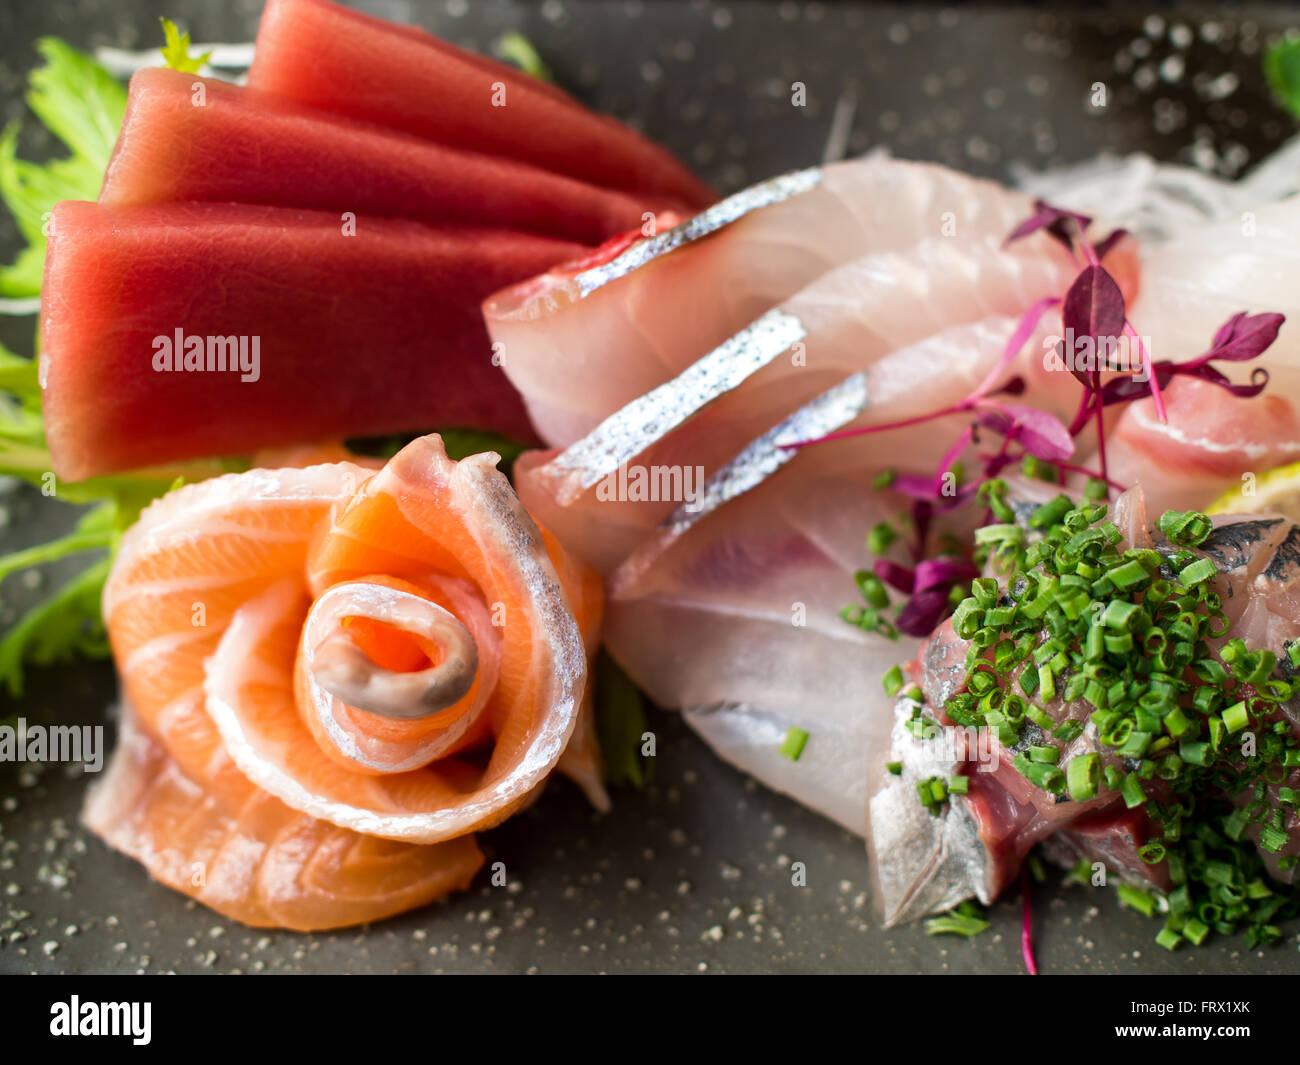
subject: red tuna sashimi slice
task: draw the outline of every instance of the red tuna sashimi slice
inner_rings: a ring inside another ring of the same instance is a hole
[[[477,304],[491,290],[584,251],[580,245],[505,230],[435,228],[403,220],[359,218],[351,236],[337,214],[229,204],[115,206],[66,201],[55,207],[46,268],[41,327],[44,410],[56,471],[67,480],[202,455],[238,454],[302,441],[460,425],[531,437],[522,403],[494,362]],[[157,370],[179,330],[183,344],[202,337],[205,367],[234,357],[220,340],[244,338],[244,369],[192,371]]]
[[[675,197],[699,208],[713,200],[713,193],[666,152],[614,120],[589,111],[561,91],[511,67],[464,52],[415,27],[397,25],[321,0],[269,0],[263,14],[248,84],[324,110],[393,128],[441,143],[514,158],[599,185]]]
[[[500,226],[593,244],[643,224],[643,213],[681,210],[680,204],[656,196],[642,197],[602,188],[506,158],[449,147],[302,106],[262,92],[165,69],[146,69],[133,76],[125,119],[100,197],[103,203],[131,204],[191,201],[248,203],[415,219],[423,222]]]

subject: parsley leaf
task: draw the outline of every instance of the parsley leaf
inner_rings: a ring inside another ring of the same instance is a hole
[[[41,165],[17,158],[18,125],[12,122],[0,135],[0,196],[13,214],[20,233],[28,245],[11,265],[0,270],[0,295],[11,299],[38,296],[44,264],[46,222],[55,203],[67,199],[94,200],[97,196],[125,109],[126,90],[89,56],[54,38],[42,38],[35,46],[47,63],[31,73],[26,100],[31,109],[72,153]]]

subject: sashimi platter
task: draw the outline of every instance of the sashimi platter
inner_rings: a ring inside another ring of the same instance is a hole
[[[8,42],[13,120],[0,138],[0,194],[12,215],[0,277],[0,508],[0,969],[54,971],[1232,972],[1300,969],[1300,269],[1300,37],[1244,19],[1043,15],[807,4],[379,3],[267,0],[259,13],[124,5],[94,30],[40,18]],[[741,129],[686,72],[706,55],[714,88],[753,105]],[[592,54],[614,39],[624,74]]]

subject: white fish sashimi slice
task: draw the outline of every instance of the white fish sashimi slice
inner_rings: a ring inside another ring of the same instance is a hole
[[[516,487],[525,506],[573,552],[602,572],[611,572],[683,499],[667,489],[689,477],[693,488],[732,459],[743,441],[761,434],[811,385],[831,386],[844,375],[841,368],[785,370],[774,363],[735,392],[723,395],[659,439],[641,446],[643,439],[628,449],[622,481],[614,460],[604,448],[586,445],[597,433],[564,452],[528,452],[515,466]],[[950,327],[884,356],[863,371],[869,401],[849,427],[866,427],[904,420],[961,400],[973,390],[997,364],[1018,320],[996,316],[973,323]],[[920,473],[933,471],[953,440],[969,423],[972,416],[960,414],[911,427],[817,446],[798,462],[800,470],[843,468],[853,473],[893,466]],[[1065,418],[1078,390],[1069,374],[1043,371],[1037,359],[1046,326],[1026,343],[1025,356],[1007,371],[1023,370],[1030,387],[1028,399]],[[599,439],[628,440],[620,412],[606,421]],[[595,487],[577,490],[585,481]],[[846,356],[857,350],[848,344]],[[657,487],[654,499],[645,495]]]
[[[612,483],[624,466],[646,476],[698,469],[707,477],[732,457],[740,446],[848,375],[865,370],[871,402],[855,426],[882,425],[961,401],[995,369],[1024,309],[1068,284],[1069,261],[1062,255],[1030,260],[1006,254],[996,244],[953,237],[926,239],[904,252],[870,255],[831,271],[733,336],[675,378],[632,401],[563,452],[527,455],[516,467],[516,484],[525,505],[585,560],[607,573],[674,505],[670,494],[640,499],[629,494],[630,479]],[[1001,377],[1021,374],[1029,387],[1028,399],[1066,419],[1077,402],[1077,386],[1070,375],[1043,369],[1044,334],[1059,329],[1059,313],[1054,327],[1050,314]],[[909,436],[921,445],[902,452],[919,472],[933,467],[960,426],[945,439],[932,428],[905,436],[894,432],[876,446],[898,447]]]
[[[866,754],[888,745],[888,721],[875,704],[885,701],[879,678],[892,662],[916,653],[915,642],[869,637],[837,617],[838,611],[852,596],[851,572],[867,562],[862,532],[886,514],[883,502],[865,487],[828,498],[825,487],[794,477],[797,461],[779,443],[850,419],[862,381],[856,376],[756,442],[710,482],[698,511],[678,511],[661,527],[659,535],[631,557],[610,581],[605,645],[631,675],[659,704],[688,709],[687,719],[725,759],[862,835],[867,795]],[[797,763],[779,754],[781,740],[791,727],[802,728],[810,737]]]
[[[1250,212],[1229,222],[1197,228],[1159,246],[1144,257],[1141,290],[1130,315],[1139,334],[1151,337],[1154,358],[1181,361],[1206,352],[1217,329],[1235,313],[1276,311],[1300,322],[1300,289],[1295,280],[1300,270],[1300,196]],[[1292,375],[1300,371],[1300,327],[1284,328],[1265,358],[1268,368]]]
[[[1207,351],[1218,328],[1237,312],[1278,312],[1287,316],[1275,342],[1258,360],[1240,364],[1220,363],[1216,366],[1236,381],[1245,383],[1256,366],[1266,369],[1271,377],[1263,394],[1252,398],[1235,397],[1221,388],[1198,380],[1178,379],[1166,390],[1167,423],[1160,423],[1150,398],[1127,405],[1107,443],[1112,476],[1123,483],[1142,485],[1155,514],[1169,507],[1202,509],[1223,492],[1240,485],[1240,475],[1300,460],[1300,289],[1295,280],[1300,271],[1300,197],[1294,197],[1229,222],[1193,230],[1157,248],[1144,260],[1141,290],[1132,315],[1138,334],[1148,337],[1155,360],[1185,361]]]
[[[793,470],[715,512],[666,546],[654,544],[653,560],[634,554],[612,579],[606,631],[606,646],[658,704],[686,709],[688,721],[727,759],[776,789],[793,796],[860,835],[865,829],[868,756],[888,748],[889,719],[881,678],[893,664],[916,655],[917,642],[905,637],[896,642],[856,630],[837,615],[855,597],[852,570],[869,564],[862,531],[892,515],[889,502],[871,493],[868,484],[806,483],[807,493],[790,492]],[[781,739],[790,727],[801,727],[810,737],[797,763],[779,755]]]
[[[773,307],[829,271],[867,255],[903,251],[929,238],[1000,242],[1031,210],[1027,196],[935,166],[875,158],[827,166],[753,187],[673,230],[633,245],[611,262],[561,269],[499,293],[484,304],[484,315],[508,376],[524,396],[535,424],[547,442],[563,447],[591,430],[601,419],[681,371]],[[1038,234],[1006,253],[1033,259],[1051,255],[1049,239]]]

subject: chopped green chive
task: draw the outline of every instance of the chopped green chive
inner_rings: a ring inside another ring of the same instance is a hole
[[[959,726],[987,728],[1015,753],[1013,767],[1035,788],[1075,802],[1092,802],[1104,787],[1131,809],[1143,809],[1155,828],[1137,852],[1143,863],[1167,867],[1171,888],[1167,897],[1124,883],[1119,888],[1122,903],[1149,915],[1168,915],[1156,939],[1166,949],[1203,942],[1212,931],[1242,933],[1248,946],[1279,940],[1284,920],[1300,915],[1300,895],[1274,891],[1259,853],[1276,855],[1273,867],[1285,873],[1300,867],[1287,826],[1300,810],[1300,790],[1290,775],[1300,764],[1300,747],[1281,708],[1300,692],[1300,640],[1283,642],[1278,653],[1231,638],[1214,558],[1197,550],[1213,529],[1209,518],[1198,512],[1165,512],[1155,524],[1165,540],[1158,548],[1124,548],[1124,536],[1109,515],[1104,492],[1078,507],[1063,495],[1028,512],[1011,506],[1006,483],[989,480],[977,490],[994,519],[975,534],[975,563],[989,574],[946,593],[954,633],[965,645],[965,682],[944,704],[947,718]],[[960,775],[917,782],[918,801],[936,815],[953,795],[968,794],[971,778]],[[874,611],[885,590],[872,573],[855,574],[865,602]],[[940,928],[985,922],[981,913],[936,918]],[[910,727],[916,736],[939,728],[918,706]],[[895,695],[905,682],[899,666],[885,677],[885,690]],[[1253,728],[1252,748],[1232,739]]]
[[[1088,801],[1097,795],[1101,779],[1101,758],[1095,751],[1073,757],[1067,765],[1067,790],[1072,799],[1079,802]]]
[[[792,725],[787,731],[779,750],[780,754],[792,761],[798,761],[809,738],[809,732]]]
[[[881,555],[888,549],[897,538],[897,534],[889,524],[883,522],[874,526],[869,533],[867,539],[867,547],[872,554]]]
[[[1246,701],[1240,701],[1223,711],[1222,716],[1223,724],[1231,735],[1244,730],[1249,724],[1249,714]]]
[[[949,934],[973,937],[987,930],[989,922],[983,918],[971,913],[963,913],[955,910],[946,914],[927,920],[925,926],[926,935],[942,935]]]
[[[1117,893],[1121,903],[1140,912],[1148,917],[1153,916],[1156,910],[1156,902],[1154,897],[1149,893],[1129,884],[1121,882],[1117,888]]]
[[[887,695],[891,697],[896,696],[901,690],[904,683],[904,679],[901,667],[899,665],[895,665],[886,673],[882,681],[884,689]]]

